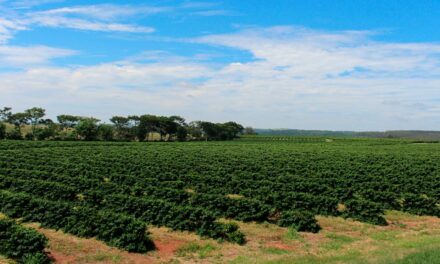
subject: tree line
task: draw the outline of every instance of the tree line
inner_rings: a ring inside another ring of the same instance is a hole
[[[232,121],[224,123],[216,123],[205,121],[195,121],[187,123],[183,117],[177,116],[135,115],[127,116],[113,116],[110,120],[110,124],[102,123],[99,119],[92,117],[85,117],[65,114],[57,116],[57,121],[46,118],[46,110],[39,107],[34,107],[21,112],[12,112],[12,108],[8,107],[4,107],[0,112],[0,139],[8,139],[19,140],[23,139],[34,140],[85,140],[89,141],[96,140],[113,141],[111,140],[126,141],[147,141],[152,140],[151,135],[157,135],[160,141],[216,140],[232,140],[239,137],[240,135],[253,133],[253,129],[249,127],[244,128],[242,125]],[[7,129],[6,123],[12,125],[14,129]]]

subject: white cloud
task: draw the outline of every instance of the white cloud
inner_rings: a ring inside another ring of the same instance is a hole
[[[129,17],[140,14],[144,16],[169,11],[169,7],[158,7],[140,6],[120,5],[102,4],[100,5],[74,6],[70,7],[65,7],[47,10],[35,13],[36,15],[53,16],[62,16],[71,15],[83,16],[103,20],[110,20],[119,18],[124,17]]]
[[[57,16],[33,16],[31,20],[32,22],[41,26],[49,27],[62,28],[69,28],[82,30],[95,31],[101,31],[106,32],[110,31],[121,32],[144,33],[149,33],[154,32],[154,28],[150,27],[141,26],[128,24],[112,23],[108,23],[91,21],[83,19],[61,17]]]
[[[229,10],[217,9],[211,9],[213,10],[209,10],[197,11],[192,13],[193,15],[206,16],[206,17],[213,16],[234,16],[238,14]]]
[[[169,11],[169,7],[157,7],[103,4],[99,5],[74,6],[50,9],[39,11],[33,11],[29,8],[35,5],[40,5],[46,3],[57,2],[55,1],[22,1],[13,4],[12,6],[3,6],[0,10],[5,14],[0,14],[0,44],[4,44],[13,37],[14,33],[18,31],[31,29],[37,26],[44,27],[63,28],[67,28],[90,31],[117,32],[142,33],[151,33],[155,31],[153,27],[128,23],[124,23],[125,20],[131,19],[135,16],[145,16]]]
[[[0,17],[0,45],[5,43],[10,39],[12,38],[15,31],[26,30],[26,26],[22,23],[18,21],[11,20],[3,18]]]
[[[63,0],[15,0],[13,1],[12,1],[11,5],[13,8],[22,9],[28,9],[37,6],[53,3],[59,3],[65,1]]]
[[[230,47],[253,55],[253,60],[241,60],[221,66],[208,61],[201,61],[160,53],[149,52],[117,62],[85,67],[32,67],[22,72],[4,73],[0,75],[0,106],[15,101],[22,108],[37,105],[45,106],[55,114],[66,112],[81,114],[95,114],[104,120],[114,114],[148,113],[163,114],[180,114],[191,120],[203,119],[217,121],[236,120],[245,124],[260,127],[290,127],[295,128],[372,130],[383,129],[440,129],[440,112],[438,106],[440,99],[440,45],[433,43],[396,43],[374,41],[375,32],[361,31],[324,32],[292,27],[255,28],[229,34],[205,36],[192,41],[197,43]]]
[[[69,28],[94,31],[107,31],[141,33],[149,33],[154,32],[154,28],[144,26],[115,22],[117,20],[141,14],[145,16],[162,12],[166,12],[167,8],[152,7],[138,6],[139,7],[132,6],[114,5],[105,4],[101,5],[95,5],[81,6],[65,7],[36,12],[27,13],[27,21],[31,24],[36,24],[40,26],[62,28]]]
[[[45,46],[31,46],[27,47],[17,46],[0,46],[0,67],[14,67],[27,68],[44,64],[48,64],[52,59],[57,58],[69,56],[76,54],[77,52],[72,50],[53,48]]]
[[[363,31],[345,31],[332,33],[315,31],[302,28],[286,27],[276,27],[267,29],[252,29],[233,34],[205,36],[195,41],[209,44],[226,46],[251,52],[255,58],[263,60],[266,67],[282,67],[291,75],[304,77],[308,76],[313,77],[333,75],[363,69],[374,73],[392,75],[410,72],[419,72],[423,70],[425,74],[438,74],[438,66],[440,51],[440,44],[415,44],[385,43],[375,42],[369,38],[374,33]],[[250,67],[255,64],[246,64]]]

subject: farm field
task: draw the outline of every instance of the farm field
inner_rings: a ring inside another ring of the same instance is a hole
[[[440,143],[390,139],[374,139],[278,137],[246,137],[240,140],[225,142],[144,143],[96,142],[0,141],[0,211],[4,217],[18,219],[27,228],[34,229],[48,238],[46,250],[57,263],[226,263],[421,263],[440,259]],[[0,263],[10,261],[0,258]]]

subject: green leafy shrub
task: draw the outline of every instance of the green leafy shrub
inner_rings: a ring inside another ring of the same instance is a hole
[[[345,202],[344,204],[346,208],[343,214],[344,217],[348,218],[377,225],[388,225],[384,217],[383,218],[384,213],[384,209],[380,204],[376,203],[363,199],[353,199]]]
[[[5,138],[6,136],[6,125],[2,122],[0,122],[0,140]]]
[[[440,218],[440,209],[437,204],[437,201],[434,199],[426,196],[414,194],[407,194],[405,195],[404,196],[403,203],[402,207],[403,211],[418,215],[424,215],[439,216]]]
[[[321,228],[312,213],[304,211],[285,211],[281,213],[281,217],[278,221],[278,225],[284,227],[292,227],[298,231],[301,231],[317,233]]]
[[[6,132],[6,134],[5,138],[11,140],[22,140],[23,138],[20,130],[19,129],[16,129]]]
[[[107,211],[103,211],[80,206],[76,206],[63,202],[48,201],[43,199],[39,199],[25,194],[15,193],[11,193],[4,191],[0,191],[0,211],[11,217],[17,218],[21,218],[25,221],[33,221],[41,223],[42,226],[57,229],[61,229],[65,232],[82,237],[94,237],[105,242],[109,245],[133,252],[145,252],[154,248],[154,245],[147,235],[146,228],[144,223],[132,217]]]
[[[39,252],[38,253],[30,254],[29,253],[24,255],[19,261],[19,263],[28,264],[44,264],[53,262],[48,258],[48,257],[46,254]]]
[[[25,140],[34,140],[35,138],[33,134],[31,133],[26,133],[24,137]]]
[[[45,236],[30,228],[24,227],[11,220],[0,219],[0,254],[16,260],[20,263],[34,263],[43,264],[51,262],[48,257],[44,252],[46,246],[48,241]]]
[[[230,242],[236,243],[242,245],[246,243],[245,235],[239,230],[239,226],[234,223],[217,223],[211,224],[206,224],[197,230],[197,234],[204,236],[213,238],[217,239],[221,241],[224,240]]]
[[[45,127],[41,128],[39,127],[35,129],[35,138],[38,140],[44,140],[52,138],[56,135],[56,132],[53,126],[47,126],[49,127]]]

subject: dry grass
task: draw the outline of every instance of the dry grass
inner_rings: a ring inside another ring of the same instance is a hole
[[[235,194],[228,194],[225,196],[231,199],[243,199],[244,197],[243,195]]]
[[[12,261],[5,258],[1,256],[0,257],[0,264],[9,264],[14,263]]]

